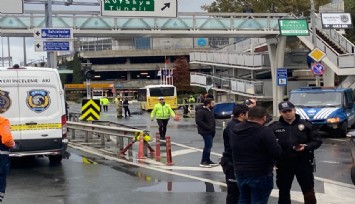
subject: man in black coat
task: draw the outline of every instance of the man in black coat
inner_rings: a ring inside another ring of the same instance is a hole
[[[210,168],[213,166],[217,166],[219,165],[215,163],[210,160],[210,154],[213,144],[213,139],[215,135],[216,129],[216,124],[213,112],[210,110],[213,108],[214,104],[214,100],[209,98],[204,101],[203,106],[197,106],[196,109],[196,113],[195,120],[197,125],[198,133],[202,136],[204,141],[204,145],[201,162],[200,165],[201,167]]]
[[[233,113],[233,117],[232,119],[227,125],[223,132],[224,148],[223,156],[222,156],[220,164],[221,164],[223,171],[225,175],[227,187],[227,191],[226,204],[236,204],[238,203],[239,195],[239,191],[236,180],[233,165],[232,153],[232,149],[230,145],[230,139],[231,131],[235,125],[236,125],[247,120],[247,113],[249,109],[246,105],[242,104],[238,104],[234,109],[232,115]]]
[[[285,101],[278,104],[278,106],[281,116],[279,121],[272,123],[270,126],[273,130],[283,151],[281,158],[276,163],[277,170],[276,183],[279,189],[279,204],[291,204],[290,191],[294,177],[295,175],[304,195],[304,204],[317,204],[314,188],[314,177],[313,173],[314,159],[314,150],[320,147],[322,143],[321,137],[318,132],[309,121],[300,119],[300,116],[296,112],[295,107],[291,102]]]
[[[267,112],[265,108],[257,106],[252,108],[248,111],[248,120],[233,127],[230,137],[230,142],[232,149],[232,155],[234,168],[240,193],[239,202],[245,204],[250,203],[267,204],[270,195],[273,188],[273,169],[275,160],[281,156],[281,148],[277,141],[276,137],[272,130],[268,127],[264,126],[267,116]]]

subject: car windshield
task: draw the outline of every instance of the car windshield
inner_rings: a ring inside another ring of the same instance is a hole
[[[339,92],[319,92],[317,93],[313,92],[309,92],[307,93],[292,93],[290,97],[290,101],[296,106],[300,106],[300,107],[304,106],[308,107],[323,106],[341,106],[342,102],[342,94]]]

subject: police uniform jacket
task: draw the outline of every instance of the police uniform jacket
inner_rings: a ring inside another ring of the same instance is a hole
[[[310,160],[313,156],[313,151],[318,148],[319,148],[322,143],[321,137],[318,132],[313,126],[312,123],[306,120],[302,120],[298,114],[296,114],[296,119],[290,124],[285,121],[281,116],[279,121],[273,122],[270,126],[273,130],[283,151],[280,161],[286,161],[292,159],[303,159]],[[296,146],[300,144],[306,144],[305,150],[298,152],[294,150],[295,145]]]

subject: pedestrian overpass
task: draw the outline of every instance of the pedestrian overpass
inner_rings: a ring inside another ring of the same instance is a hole
[[[105,17],[85,12],[70,13],[66,12],[55,12],[53,18],[53,27],[58,28],[72,28],[74,37],[113,37],[117,38],[134,37],[169,37],[173,38],[196,37],[235,37],[258,38],[265,38],[268,49],[268,53],[272,78],[271,82],[272,86],[272,98],[274,102],[274,115],[277,115],[277,102],[283,99],[283,91],[281,87],[276,86],[276,68],[280,67],[284,67],[286,42],[286,36],[279,36],[279,32],[278,19],[285,19],[296,18],[295,16],[285,13],[197,13],[179,13],[178,18],[140,17]],[[334,82],[334,73],[341,75],[353,75],[355,72],[355,46],[336,30],[322,30],[320,17],[316,16],[316,32],[317,47],[328,55],[322,61],[330,71],[326,72],[324,82]],[[45,27],[45,14],[27,11],[27,14],[15,15],[0,15],[1,36],[18,37],[33,37],[34,29],[36,28]],[[237,66],[242,69],[250,69],[249,64],[244,64],[251,59],[258,58],[258,56],[252,56],[248,53],[240,52],[238,56],[239,61],[233,61],[234,55],[231,59],[223,62],[220,57],[214,65]],[[310,36],[298,36],[302,43],[312,50],[314,46],[311,40],[313,34],[310,26]],[[229,88],[219,87],[212,87],[212,89],[218,90],[224,90],[227,92],[235,92],[230,88],[242,83],[236,79],[233,86],[230,79]],[[196,63],[209,63],[217,58],[206,57],[200,57],[204,60],[194,58],[192,61]],[[253,96],[253,92],[249,93],[242,92],[243,89],[238,89],[240,93],[249,96]],[[254,89],[260,93],[260,88]],[[259,81],[256,86],[260,87]],[[266,95],[267,99],[271,96]],[[226,53],[230,56],[235,54],[230,54]]]

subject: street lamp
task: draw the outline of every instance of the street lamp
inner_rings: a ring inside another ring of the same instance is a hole
[[[315,7],[314,0],[310,0],[311,7],[310,14],[311,19],[312,35],[312,42],[314,46],[314,49],[317,48],[316,28],[315,15]],[[316,76],[316,86],[319,87],[320,85],[320,77],[318,76]]]

